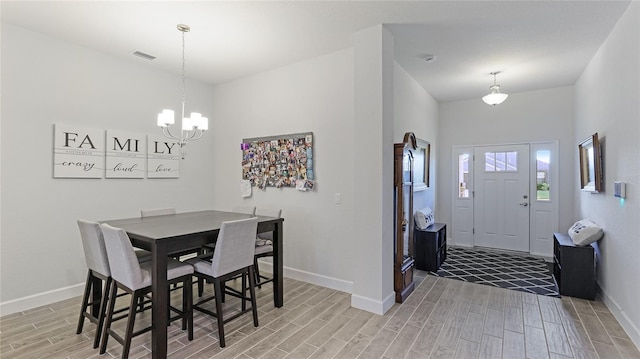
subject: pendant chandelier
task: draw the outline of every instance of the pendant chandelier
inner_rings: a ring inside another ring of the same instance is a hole
[[[199,113],[192,112],[189,117],[185,117],[186,92],[185,65],[185,33],[190,31],[190,26],[178,23],[177,28],[182,34],[182,109],[181,113],[182,123],[182,129],[179,136],[172,134],[170,128],[175,122],[175,115],[173,110],[165,109],[158,115],[157,121],[157,125],[162,128],[164,136],[179,143],[181,149],[190,141],[198,140],[208,128],[208,119]],[[183,156],[184,159],[184,151]]]
[[[496,75],[500,73],[500,71],[492,72],[489,74],[494,76],[494,84],[490,87],[491,93],[483,97],[482,100],[489,105],[494,105],[500,104],[506,100],[508,96],[508,94],[500,92],[500,86],[496,84]]]

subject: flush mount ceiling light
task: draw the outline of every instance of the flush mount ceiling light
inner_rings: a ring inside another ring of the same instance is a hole
[[[494,84],[490,88],[492,92],[481,99],[486,103],[494,106],[503,102],[507,99],[508,95],[500,92],[500,86],[496,84],[496,75],[500,73],[500,71],[492,72],[489,74],[494,76]]]
[[[181,149],[186,145],[188,141],[198,140],[208,128],[208,119],[199,113],[192,112],[189,117],[185,117],[186,90],[185,79],[185,33],[190,31],[190,26],[178,23],[177,29],[182,32],[182,119],[182,130],[179,137],[172,134],[169,127],[175,123],[175,118],[174,111],[169,109],[165,109],[157,116],[157,125],[162,128],[163,134],[169,139],[178,141]],[[182,159],[186,155],[182,150]]]

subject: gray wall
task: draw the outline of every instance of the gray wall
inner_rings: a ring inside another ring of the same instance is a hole
[[[179,111],[181,96],[181,77],[148,69],[143,59],[139,64],[110,57],[103,54],[4,23],[2,27],[2,44],[1,171],[2,177],[1,199],[0,303],[53,291],[51,298],[80,294],[84,283],[86,267],[76,222],[78,218],[97,220],[138,216],[141,208],[173,206],[180,211],[212,208],[215,199],[211,178],[216,177],[215,164],[210,160],[214,142],[208,132],[202,140],[188,145],[189,158],[181,162],[180,179],[53,179],[53,125],[57,123],[160,135],[160,129],[155,125],[157,113],[167,106]],[[213,89],[193,81],[187,81],[187,107],[200,110],[211,118]]]
[[[353,136],[353,51],[348,49],[234,81],[215,87],[213,117],[217,119],[212,130],[216,148],[210,155],[218,174],[210,179],[217,205],[230,208],[237,204],[281,209],[284,219],[284,261],[287,275],[350,292],[352,283],[349,261],[349,253],[355,233],[351,224],[353,212],[353,174],[352,164],[355,153],[351,144]],[[314,172],[317,182],[314,191],[301,192],[291,188],[268,187],[264,190],[254,189],[251,197],[242,199],[238,188],[241,172],[239,165],[241,158],[240,143],[243,138],[277,135],[313,131]],[[342,204],[334,204],[334,193],[342,194]]]
[[[480,98],[471,100],[444,103],[440,105],[440,111],[438,169],[438,210],[436,214],[437,221],[451,224],[451,209],[454,190],[452,149],[454,145],[473,145],[513,143],[521,143],[557,140],[559,145],[559,172],[558,176],[560,181],[559,226],[558,230],[566,230],[573,222],[573,189],[574,179],[573,160],[576,153],[573,141],[573,87],[562,87],[553,89],[511,94],[505,102],[496,106],[488,106]]]
[[[210,118],[210,129],[202,140],[187,145],[188,159],[181,161],[180,179],[52,179],[53,127],[55,123],[154,134],[161,133],[155,125],[156,115],[164,107],[180,108],[180,77],[149,69],[144,61],[125,61],[4,23],[2,27],[2,79],[1,168],[1,310],[19,310],[80,294],[86,269],[75,219],[96,220],[137,216],[141,208],[174,206],[180,211],[214,208],[227,210],[240,203],[282,209],[285,220],[285,275],[353,293],[357,305],[378,313],[392,304],[392,241],[388,200],[392,189],[384,184],[392,180],[392,148],[388,148],[395,138],[394,131],[412,131],[432,144],[432,183],[434,187],[417,195],[417,203],[433,206],[435,200],[437,103],[393,61],[393,39],[381,25],[353,37],[355,47],[233,81],[214,88],[192,81],[187,82],[187,110],[197,109]],[[251,198],[241,199],[239,188],[241,151],[238,146],[243,138],[309,131],[314,132],[314,163],[317,182],[315,190],[304,193],[290,188],[255,190]],[[379,86],[374,95],[386,99],[384,108],[369,100],[356,101],[355,78],[368,90]],[[369,117],[363,116],[356,126],[355,110],[380,114],[378,137],[367,136]],[[375,152],[381,161],[371,167],[379,169],[368,174],[355,170]],[[363,234],[357,222],[378,224],[373,236]],[[377,53],[378,59],[363,55],[356,65],[354,50]],[[373,206],[356,204],[355,191],[365,195]],[[376,221],[366,212],[376,206]],[[379,71],[378,78],[369,84],[372,71]],[[335,204],[335,193],[341,193],[342,204]]]
[[[604,192],[599,194],[586,193],[579,190],[578,169],[578,156],[574,157],[573,167],[577,177],[572,186],[576,209],[575,219],[589,218],[604,227],[605,235],[599,242],[601,254],[597,272],[598,280],[605,302],[635,342],[640,347],[640,278],[640,192],[640,12],[640,2],[632,2],[606,41],[592,60],[575,85],[575,127],[574,146],[597,131],[602,143],[604,178]],[[613,196],[613,181],[623,181],[627,183],[627,197],[623,202]]]
[[[437,181],[437,156],[439,143],[438,128],[438,104],[429,93],[424,90],[405,70],[396,63],[394,75],[394,143],[402,142],[404,134],[409,131],[414,132],[417,138],[427,141],[431,145],[430,168],[430,188],[414,193],[414,210],[430,207],[435,211],[437,189],[439,185]]]

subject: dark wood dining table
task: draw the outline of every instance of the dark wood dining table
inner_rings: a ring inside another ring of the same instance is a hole
[[[110,225],[124,229],[128,234],[134,246],[140,248],[148,250],[152,253],[152,327],[152,358],[167,358],[167,348],[168,300],[167,267],[168,253],[195,248],[204,244],[215,242],[223,222],[248,218],[253,216],[247,214],[210,210],[202,211],[181,213],[141,218],[142,217],[101,221]],[[274,307],[282,307],[283,303],[283,218],[258,216],[258,233],[273,231],[273,281]]]

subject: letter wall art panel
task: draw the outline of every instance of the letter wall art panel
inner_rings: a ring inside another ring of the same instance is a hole
[[[179,178],[180,145],[176,142],[168,141],[165,137],[147,135],[147,178]]]
[[[105,159],[105,131],[101,129],[90,128],[58,124],[54,124],[54,146],[53,171],[54,178],[103,178]]]
[[[106,178],[144,178],[145,174],[146,148],[145,134],[134,133],[115,130],[107,130],[106,139]]]
[[[160,136],[117,130],[110,130],[91,128],[65,124],[54,124],[53,178],[131,178],[138,179],[149,178],[179,178],[179,164],[181,157],[180,144]]]

